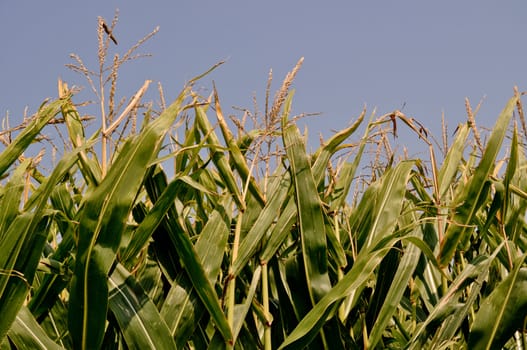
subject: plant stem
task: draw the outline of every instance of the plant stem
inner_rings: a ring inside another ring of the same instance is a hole
[[[234,315],[235,299],[236,281],[236,277],[232,275],[232,267],[237,258],[240,238],[242,218],[243,218],[243,212],[240,212],[237,220],[234,234],[234,238],[232,252],[232,257],[230,270],[232,278],[229,283],[228,290],[227,316],[227,320],[229,325],[231,329],[233,329],[234,323]]]
[[[271,318],[269,317],[270,313],[269,306],[268,278],[268,268],[267,263],[262,263],[262,302],[265,316],[264,333],[264,350],[271,350],[272,346],[271,337],[271,325],[269,321]]]

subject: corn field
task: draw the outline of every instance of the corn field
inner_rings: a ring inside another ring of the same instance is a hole
[[[117,71],[154,32],[142,39],[121,58],[106,59],[110,37],[103,34],[103,20],[99,19],[99,68],[89,71],[78,56],[70,67],[87,78],[98,98],[100,128],[90,136],[82,104],[75,101],[76,91],[60,80],[57,99],[45,102],[20,128],[4,130],[0,135],[5,146],[0,155],[0,349],[488,349],[524,349],[527,344],[525,325],[527,310],[527,223],[527,162],[524,151],[527,134],[520,93],[516,88],[491,130],[482,135],[467,99],[467,121],[458,125],[451,141],[444,132],[440,146],[423,124],[397,110],[378,117],[363,110],[351,126],[337,132],[310,154],[291,110],[294,93],[291,84],[303,61],[298,62],[271,100],[268,86],[264,112],[251,114],[230,120],[223,115],[219,92],[214,85],[210,96],[201,96],[195,86],[207,73],[190,80],[168,107],[161,87],[159,110],[142,102],[149,80],[124,104],[117,103]],[[52,127],[59,131],[65,147],[50,171],[44,171],[41,154],[26,156]],[[393,151],[397,128],[409,130],[428,155],[418,160]]]

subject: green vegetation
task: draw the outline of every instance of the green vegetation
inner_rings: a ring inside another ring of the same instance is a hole
[[[92,74],[77,56],[72,68],[87,77],[100,102],[100,129],[88,138],[83,106],[74,105],[74,91],[59,81],[59,98],[44,104],[22,129],[4,130],[1,135],[6,146],[0,155],[0,310],[0,349],[175,349],[255,349],[333,349],[376,348],[485,349],[526,347],[525,318],[527,311],[527,226],[527,161],[524,153],[527,134],[520,94],[516,89],[484,142],[467,100],[467,122],[458,126],[451,143],[442,135],[443,145],[438,147],[425,127],[398,111],[377,118],[362,112],[353,125],[336,133],[311,155],[290,111],[293,100],[291,84],[303,60],[288,74],[272,102],[268,91],[264,113],[227,121],[222,112],[219,94],[214,86],[211,97],[201,97],[193,86],[201,77],[191,80],[167,108],[160,88],[160,113],[141,102],[149,81],[124,106],[116,106],[117,69],[133,57],[138,46],[155,32],[106,66],[109,39],[99,19],[99,70]],[[42,170],[40,156],[23,157],[48,127],[59,130],[65,146],[51,172]],[[413,159],[394,153],[389,143],[397,127],[407,127],[430,153],[428,159]],[[521,129],[512,120],[515,110]]]

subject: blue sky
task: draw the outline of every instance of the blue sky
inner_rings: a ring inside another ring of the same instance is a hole
[[[305,57],[305,62],[295,81],[294,113],[322,112],[321,116],[305,119],[311,136],[317,141],[319,132],[327,136],[333,130],[348,126],[365,106],[381,115],[402,107],[405,114],[415,118],[439,135],[441,115],[445,114],[450,130],[466,119],[464,100],[467,96],[474,106],[484,97],[483,105],[476,119],[481,126],[492,126],[499,112],[512,94],[513,85],[526,90],[526,68],[525,21],[527,2],[521,0],[501,1],[327,1],[270,1],[85,1],[1,1],[0,6],[0,33],[2,44],[0,59],[0,117],[9,112],[11,126],[21,119],[25,105],[32,114],[46,97],[57,97],[56,82],[60,76],[71,85],[85,86],[85,98],[93,98],[83,77],[68,70],[64,65],[72,62],[68,54],[77,52],[89,67],[96,70],[96,33],[97,15],[110,22],[116,8],[121,12],[115,34],[120,44],[110,50],[122,54],[141,37],[160,25],[160,32],[139,50],[154,56],[130,63],[120,74],[120,95],[131,96],[147,78],[163,84],[167,99],[174,99],[186,81],[223,59],[227,62],[201,83],[204,89],[211,89],[210,79],[216,82],[225,114],[240,114],[230,106],[252,108],[255,94],[262,109],[269,68],[274,70],[274,90],[300,57]],[[415,138],[398,141],[411,148]]]

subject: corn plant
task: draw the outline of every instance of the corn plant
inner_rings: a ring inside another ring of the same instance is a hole
[[[143,118],[138,118],[148,80],[128,102],[116,105],[117,70],[152,33],[107,67],[105,58],[118,17],[109,25],[98,19],[99,71],[93,74],[78,56],[72,68],[87,77],[101,108],[101,127],[91,137],[72,90],[59,81],[59,98],[44,105],[7,144],[0,156],[0,174],[3,178],[0,195],[0,345],[2,349],[116,349],[127,348],[154,349],[244,349],[465,348],[484,349],[525,347],[524,327],[527,305],[526,235],[527,181],[523,139],[527,136],[520,92],[515,91],[484,142],[467,100],[467,122],[458,126],[451,144],[443,134],[443,147],[438,147],[430,132],[419,122],[397,110],[379,117],[362,112],[350,126],[334,134],[313,153],[307,153],[306,141],[291,114],[294,92],[291,86],[303,60],[286,76],[273,101],[269,97],[270,76],[263,115],[247,112],[240,119],[225,119],[216,85],[210,97],[202,97],[193,86],[203,75],[189,81],[171,105],[165,106],[161,88],[161,112],[148,107]],[[23,153],[51,126],[63,128],[65,151],[49,174],[40,169],[39,155],[28,159]],[[395,152],[389,141],[399,127],[407,127],[428,152],[429,159],[413,159]],[[511,122],[515,109],[521,129]]]

